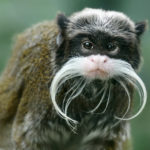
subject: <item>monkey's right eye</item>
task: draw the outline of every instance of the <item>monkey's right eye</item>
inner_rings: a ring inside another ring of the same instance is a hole
[[[83,48],[87,49],[88,50],[94,49],[93,48],[93,43],[89,41],[84,41],[82,44]]]

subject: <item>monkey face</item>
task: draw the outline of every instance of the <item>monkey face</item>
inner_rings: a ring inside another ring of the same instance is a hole
[[[103,32],[95,30],[96,31],[92,31],[92,33],[83,34],[79,34],[72,38],[72,39],[68,41],[68,45],[67,49],[70,51],[66,53],[70,54],[69,55],[69,57],[82,56],[86,57],[87,56],[95,55],[99,55],[111,58],[120,59],[126,61],[131,64],[134,69],[137,69],[139,65],[140,61],[140,52],[136,37],[133,35],[132,40],[131,37],[127,37],[124,35],[123,37],[114,35],[111,35],[108,33]]]
[[[58,49],[57,53],[58,65],[59,66],[63,64],[71,58],[74,57],[81,56],[100,55],[107,56],[111,58],[119,59],[124,60],[131,64],[134,69],[138,68],[140,61],[139,39],[141,34],[144,32],[146,24],[145,22],[138,23],[136,24],[123,14],[118,12],[89,9],[84,9],[83,11],[73,14],[70,18],[66,18],[64,15],[60,14],[57,21],[60,29],[60,33],[57,39]]]
[[[92,79],[96,79],[98,78],[102,80],[105,79],[107,80],[110,79],[111,75],[115,73],[112,66],[112,62],[114,59],[118,60],[122,60],[130,64],[134,69],[138,69],[140,61],[140,57],[139,40],[140,36],[144,31],[146,26],[145,22],[138,23],[136,24],[126,16],[119,12],[110,11],[106,11],[98,9],[84,9],[83,11],[73,14],[69,19],[62,14],[58,15],[57,21],[60,31],[60,33],[57,38],[58,50],[57,49],[56,62],[57,66],[59,66],[59,70],[69,59],[77,57],[85,57],[85,59],[79,67],[83,69],[82,73],[84,77],[88,77]],[[115,69],[118,66],[114,66]]]
[[[95,80],[106,81],[103,85],[114,78],[124,89],[130,100],[130,95],[125,83],[123,81],[124,79],[128,82],[134,86],[140,87],[139,93],[144,93],[143,100],[143,105],[145,104],[146,94],[145,86],[142,81],[135,72],[139,65],[140,61],[140,52],[139,48],[140,36],[144,32],[146,24],[145,22],[138,23],[136,24],[126,16],[122,13],[111,11],[106,11],[99,9],[84,9],[83,11],[73,14],[70,18],[66,18],[63,14],[58,15],[57,22],[60,32],[57,38],[57,42],[58,48],[56,56],[56,63],[59,69],[52,83],[51,88],[51,92],[52,98],[54,105],[57,109],[58,113],[65,118],[74,121],[65,114],[68,112],[63,113],[56,104],[55,97],[58,87],[66,81],[75,77],[83,77],[85,80],[81,85],[80,84],[76,93],[73,97],[80,95],[84,91],[85,87],[91,88],[88,83]],[[142,111],[140,110],[137,114]]]

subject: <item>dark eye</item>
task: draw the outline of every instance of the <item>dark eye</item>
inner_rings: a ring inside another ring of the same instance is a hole
[[[86,49],[90,50],[93,49],[93,43],[92,43],[89,41],[84,41],[82,44],[82,46]]]
[[[119,50],[119,48],[117,44],[118,43],[108,43],[106,49],[107,47],[107,49],[110,53],[111,54],[117,54]]]

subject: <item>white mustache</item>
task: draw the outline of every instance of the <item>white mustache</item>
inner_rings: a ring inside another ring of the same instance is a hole
[[[136,117],[141,113],[144,108],[146,104],[147,98],[147,92],[144,84],[140,77],[138,76],[132,67],[128,62],[122,60],[116,59],[110,59],[111,61],[111,66],[115,66],[110,70],[109,74],[109,78],[113,78],[117,80],[124,89],[128,97],[128,107],[125,113],[121,118],[116,116],[117,119],[124,120],[128,120],[132,119]],[[67,110],[69,106],[73,99],[80,95],[86,85],[88,79],[83,80],[79,80],[73,87],[70,91],[72,90],[73,91],[70,95],[69,99],[67,101],[66,106],[64,111],[59,107],[56,101],[56,96],[59,88],[68,80],[76,77],[80,77],[80,76],[84,77],[84,71],[83,73],[82,63],[85,61],[86,57],[77,57],[71,59],[67,62],[64,65],[56,74],[53,80],[52,81],[50,89],[50,94],[52,102],[56,111],[62,118],[66,120],[69,126],[74,129],[78,122],[72,118],[70,118],[67,114]],[[128,112],[130,108],[130,102],[131,100],[129,91],[123,81],[119,80],[122,78],[134,86],[138,93],[140,97],[141,104],[140,108],[137,113],[132,116],[128,118],[124,118],[125,116]],[[94,112],[101,105],[103,98],[104,97],[106,93],[107,88],[104,92],[100,101],[98,104],[91,112]],[[109,96],[108,95],[108,99],[105,110],[106,110],[109,102]],[[78,85],[81,83],[82,81],[82,85]],[[118,79],[117,78],[117,77],[122,77]],[[109,92],[110,90],[111,86],[110,88],[109,86]],[[69,91],[66,93],[69,94]]]

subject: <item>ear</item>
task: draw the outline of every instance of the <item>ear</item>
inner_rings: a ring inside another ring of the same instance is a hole
[[[57,15],[57,24],[60,30],[63,31],[67,28],[67,26],[70,21],[69,20],[64,14],[61,13]]]
[[[143,22],[139,22],[135,24],[135,28],[136,32],[137,35],[140,36],[144,33],[148,25],[148,21],[141,21]]]
[[[60,14],[57,15],[57,24],[59,29],[59,33],[57,37],[57,41],[56,41],[58,46],[60,46],[64,40],[66,31],[68,24],[70,21],[65,15],[60,13]]]

